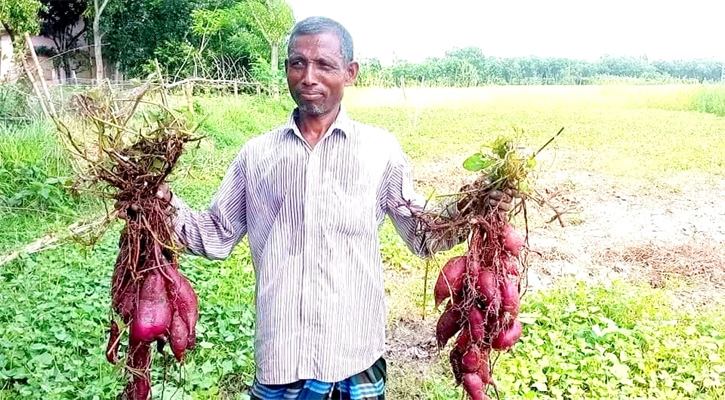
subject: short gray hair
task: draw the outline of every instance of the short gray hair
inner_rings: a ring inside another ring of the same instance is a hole
[[[349,63],[353,61],[353,42],[350,33],[338,22],[326,17],[309,17],[297,23],[294,27],[291,33],[288,44],[288,57],[292,50],[292,45],[297,36],[311,35],[330,32],[334,34],[340,39],[341,47],[341,52],[345,61]]]

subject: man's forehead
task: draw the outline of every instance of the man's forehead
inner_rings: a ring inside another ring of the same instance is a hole
[[[302,35],[296,36],[290,47],[290,55],[302,53],[321,53],[319,55],[342,56],[340,39],[337,35],[331,32],[322,32],[318,33]]]

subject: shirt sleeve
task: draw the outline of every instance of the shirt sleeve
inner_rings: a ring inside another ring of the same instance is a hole
[[[458,240],[434,240],[421,231],[417,219],[413,216],[414,212],[423,210],[427,200],[415,192],[413,184],[410,164],[400,146],[396,141],[388,164],[385,176],[386,194],[386,212],[390,217],[398,233],[412,251],[421,257],[428,257],[436,252],[450,249],[458,244]]]
[[[172,197],[171,203],[177,212],[172,221],[176,237],[189,252],[212,259],[223,259],[228,257],[235,246],[247,232],[246,201],[247,183],[244,170],[245,160],[245,153],[244,148],[230,166],[208,210],[201,212],[194,211],[181,199],[177,195]]]

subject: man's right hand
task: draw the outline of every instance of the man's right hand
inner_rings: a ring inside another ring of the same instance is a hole
[[[117,211],[118,218],[123,219],[127,219],[130,212],[135,214],[141,211],[140,207],[135,204],[131,205],[128,209],[122,209],[121,205],[118,201],[114,206]],[[157,192],[156,197],[161,200],[166,204],[170,203],[172,195],[167,183],[162,183],[159,187]]]

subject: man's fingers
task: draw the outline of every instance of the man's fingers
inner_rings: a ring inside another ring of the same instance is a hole
[[[497,190],[492,190],[489,194],[490,198],[498,202],[502,202],[511,203],[513,199],[514,196],[510,193]]]
[[[498,207],[500,210],[505,211],[510,211],[514,208],[511,202],[509,202],[501,200],[490,199],[490,204],[495,207]]]
[[[505,193],[513,198],[519,198],[521,197],[521,193],[517,190],[509,188],[505,190]]]

